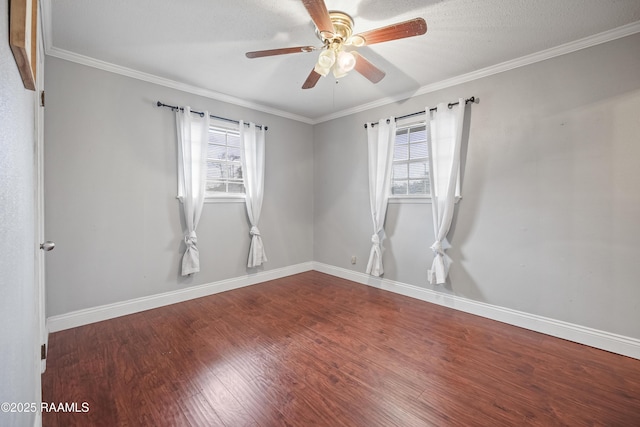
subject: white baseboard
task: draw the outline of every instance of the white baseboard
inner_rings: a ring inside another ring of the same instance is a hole
[[[51,316],[47,320],[47,328],[51,333],[126,315],[206,296],[259,283],[313,270],[313,265],[312,261],[282,268],[270,270],[239,277],[169,292],[96,307],[76,311],[60,315]]]
[[[425,301],[516,326],[586,345],[640,360],[640,340],[578,325],[472,300],[457,296],[444,294],[412,285],[375,277],[362,273],[321,263],[313,262],[313,269],[328,274],[363,284]]]
[[[47,327],[50,332],[55,332],[181,302],[304,272],[314,270],[363,284],[494,320],[542,333],[604,350],[634,358],[640,360],[640,340],[557,320],[442,293],[395,281],[378,278],[362,273],[318,262],[309,262],[262,272],[165,293],[76,311],[62,315],[52,316],[47,319]]]

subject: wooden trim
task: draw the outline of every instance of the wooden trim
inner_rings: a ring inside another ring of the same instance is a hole
[[[14,56],[25,88],[31,90],[35,90],[37,54],[37,13],[38,5],[37,0],[10,0],[10,26],[9,43]]]

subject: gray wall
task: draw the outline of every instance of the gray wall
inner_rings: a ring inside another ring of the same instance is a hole
[[[454,247],[449,252],[454,260],[448,285],[434,287],[427,284],[427,272],[432,260],[431,206],[427,204],[393,204],[388,209],[384,260],[385,278],[471,299],[640,339],[640,166],[640,34],[435,92],[314,126],[314,261],[364,272],[369,251],[372,228],[368,199],[366,134],[362,124],[392,115],[399,116],[462,97],[479,96],[480,104],[467,107],[468,121],[464,152],[463,198],[459,205],[450,238]],[[356,266],[350,265],[350,255],[359,257]]]
[[[8,2],[0,2],[0,58],[0,303],[0,402],[40,402],[39,380],[38,329],[36,313],[36,302],[34,251],[35,238],[34,181],[34,92],[25,90],[8,43]],[[35,413],[8,413],[0,412],[0,426],[33,426]]]
[[[311,260],[363,272],[370,248],[371,222],[369,210],[364,122],[392,115],[402,115],[460,97],[479,96],[481,104],[468,106],[464,152],[463,194],[451,233],[453,265],[447,286],[427,286],[426,272],[431,262],[431,221],[429,204],[394,204],[389,207],[385,258],[385,278],[640,339],[640,263],[640,191],[639,145],[640,125],[640,34],[567,55],[313,126],[277,117],[52,58],[47,61],[46,156],[47,235],[59,245],[47,258],[48,316],[244,275],[248,244],[248,225],[243,204],[206,204],[198,231],[203,270],[192,278],[181,278],[178,273],[183,246],[179,204],[175,198],[176,174],[175,124],[171,111],[152,107],[155,100],[207,109],[219,115],[268,124],[266,196],[260,225],[270,260],[265,268],[273,269]],[[352,254],[359,258],[355,267],[350,264]]]
[[[58,244],[47,258],[47,312],[49,316],[242,276],[262,269],[246,269],[249,244],[249,226],[244,203],[206,203],[197,231],[202,272],[187,278],[180,277],[179,271],[184,245],[180,203],[177,199],[177,157],[174,114],[168,109],[154,107],[157,100],[174,105],[189,105],[195,109],[207,109],[213,114],[268,125],[266,160],[265,196],[259,225],[269,260],[264,271],[312,261],[313,224],[313,197],[309,190],[313,185],[312,126],[295,121],[232,105],[47,56],[45,85],[47,96],[45,112],[46,224],[48,238]]]

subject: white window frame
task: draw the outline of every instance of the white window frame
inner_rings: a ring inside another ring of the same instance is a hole
[[[403,204],[407,203],[418,204],[424,204],[431,203],[431,195],[429,185],[427,188],[428,193],[422,194],[393,194],[392,191],[394,178],[393,173],[393,166],[390,178],[391,182],[389,189],[389,203],[394,204]],[[425,121],[414,121],[398,126],[396,129],[396,137],[398,132],[407,129],[425,126],[425,131],[428,132]],[[411,163],[413,159],[409,158],[406,162],[402,160],[402,163]],[[394,137],[394,152],[396,140]],[[393,165],[399,162],[393,161]]]
[[[213,192],[205,190],[205,203],[245,203],[246,193]],[[221,125],[216,123],[211,123],[209,129],[209,133],[216,132],[222,132],[234,134],[239,136],[239,130],[238,126]],[[220,161],[217,159],[210,159],[207,156],[207,175],[208,177],[209,165],[210,160]],[[242,183],[244,187],[244,170],[243,175]],[[206,179],[206,186],[211,180]],[[239,156],[242,156],[241,151]],[[229,181],[225,180],[228,184]]]

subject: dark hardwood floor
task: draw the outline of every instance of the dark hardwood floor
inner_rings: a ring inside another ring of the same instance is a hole
[[[365,286],[316,272],[307,273],[52,334],[46,372],[43,377],[43,402],[88,402],[88,413],[44,412],[43,426],[386,426],[557,426],[640,426],[640,360],[628,358]]]

